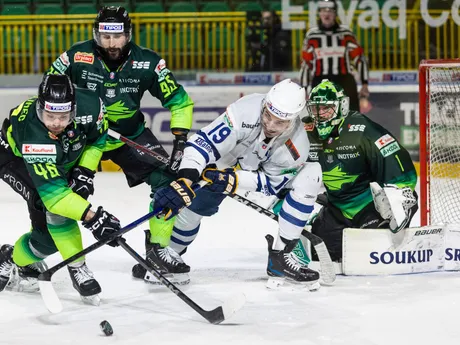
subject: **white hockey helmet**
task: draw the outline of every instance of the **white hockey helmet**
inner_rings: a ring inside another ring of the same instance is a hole
[[[293,120],[301,115],[305,112],[306,100],[306,93],[304,88],[294,82],[290,79],[286,79],[274,85],[269,91],[265,97],[265,105],[267,110],[273,115],[283,120]]]

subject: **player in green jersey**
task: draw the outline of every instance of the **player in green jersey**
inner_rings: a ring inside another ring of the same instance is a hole
[[[131,19],[124,7],[103,7],[99,12],[95,21],[93,31],[93,39],[75,44],[54,61],[48,73],[67,74],[77,86],[88,88],[96,97],[100,96],[106,106],[109,128],[163,155],[168,155],[149,128],[145,128],[144,114],[140,110],[141,99],[146,91],[160,100],[163,106],[171,111],[171,130],[175,138],[173,142],[173,150],[169,169],[153,158],[116,140],[109,137],[102,160],[111,160],[120,166],[126,176],[129,186],[133,187],[143,182],[149,184],[153,193],[160,188],[168,185],[173,180],[181,159],[187,136],[192,124],[193,102],[168,68],[164,59],[152,50],[138,46],[131,41],[132,31]],[[174,271],[187,282],[190,268],[168,246],[172,230],[174,219],[167,221],[153,217],[150,221],[150,231],[146,232],[147,237],[146,242],[147,259],[160,270],[166,267],[165,271]],[[132,273],[137,277],[141,277],[145,271],[136,271],[140,266],[135,266]]]
[[[75,88],[68,77],[63,75],[46,75],[39,87],[38,97],[33,97],[11,110],[9,118],[4,120],[0,137],[0,176],[13,190],[21,195],[27,203],[32,230],[19,237],[14,247],[6,244],[0,247],[0,292],[8,285],[13,289],[37,289],[37,275],[47,268],[42,259],[58,251],[66,259],[83,250],[81,234],[77,221],[82,221],[83,226],[90,230],[97,240],[104,239],[120,229],[120,224],[117,218],[107,212],[100,206],[94,211],[86,198],[93,192],[92,177],[100,160],[107,136],[107,125],[104,106],[101,99],[88,90]],[[98,304],[101,288],[82,257],[68,266],[73,285],[85,302]]]
[[[324,80],[311,91],[307,105],[309,116],[303,119],[311,143],[310,160],[320,162],[327,198],[327,203],[312,222],[312,232],[323,238],[334,261],[342,259],[342,234],[344,228],[388,228],[395,233],[408,226],[417,209],[417,195],[414,190],[417,180],[416,170],[408,152],[390,132],[361,113],[349,110],[349,98],[345,95],[342,87],[328,80]],[[374,181],[382,187],[380,195],[374,196],[369,185]],[[400,220],[395,216],[396,210],[401,210],[403,216]]]

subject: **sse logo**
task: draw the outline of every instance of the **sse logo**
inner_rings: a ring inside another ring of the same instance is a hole
[[[135,69],[148,69],[150,66],[150,61],[132,61],[132,68]]]

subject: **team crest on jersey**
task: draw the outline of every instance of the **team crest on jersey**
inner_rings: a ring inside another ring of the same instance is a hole
[[[111,80],[115,79],[115,73],[114,72],[110,72],[109,77]]]
[[[67,135],[69,138],[73,138],[75,134],[73,130],[69,130],[67,133]]]
[[[327,163],[331,164],[332,162],[333,164],[334,159],[333,161],[333,156],[331,155],[327,155],[327,160],[326,158]]]
[[[94,54],[92,53],[77,52],[74,56],[74,62],[77,63],[82,63],[93,64],[94,60]]]

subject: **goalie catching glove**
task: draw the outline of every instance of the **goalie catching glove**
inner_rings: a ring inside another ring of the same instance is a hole
[[[190,187],[183,178],[174,181],[167,187],[159,189],[154,195],[154,210],[157,214],[157,217],[161,217],[164,216],[165,221],[170,219],[179,213],[182,208],[190,206],[195,195],[194,191]]]
[[[393,233],[397,233],[402,229],[407,227],[418,208],[417,203],[417,194],[408,187],[401,188],[395,185],[389,184],[385,184],[383,188],[377,182],[371,182],[370,185],[375,207],[383,219],[388,220],[390,229]]]
[[[82,225],[91,231],[94,237],[99,241],[105,240],[112,235],[120,230],[120,222],[116,217],[109,213],[104,210],[102,206],[99,206],[92,218],[87,221],[83,221]],[[119,245],[115,240],[108,243],[109,246],[115,247]]]
[[[207,168],[203,171],[202,176],[203,180],[207,182],[206,189],[212,192],[226,194],[235,194],[238,186],[238,176],[236,173],[234,168],[228,168],[223,170],[219,170],[214,168]]]

